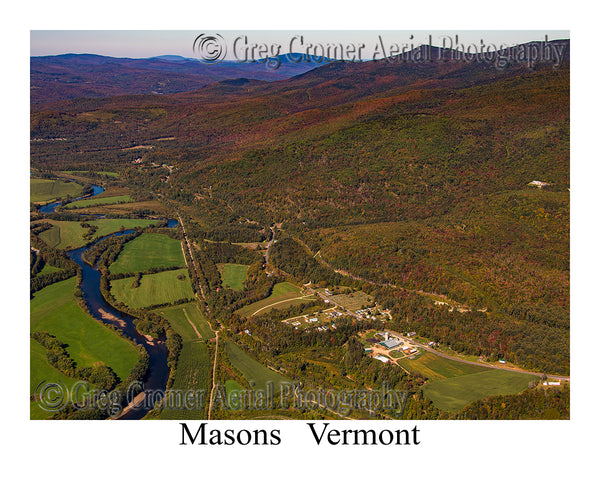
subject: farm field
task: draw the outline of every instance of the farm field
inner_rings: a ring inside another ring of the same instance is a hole
[[[68,377],[49,364],[46,359],[46,349],[35,340],[30,339],[30,395],[33,395],[38,385],[44,382],[62,383],[65,387],[70,389],[78,380],[78,379]],[[52,413],[42,409],[37,402],[30,402],[30,419],[44,419],[50,417]]]
[[[30,201],[34,203],[46,203],[60,199],[69,195],[72,197],[80,196],[83,190],[83,186],[74,182],[68,182],[60,180],[42,179],[30,179]]]
[[[51,247],[61,249],[72,249],[81,247],[88,242],[82,236],[89,230],[80,226],[80,222],[45,220],[54,226],[50,229],[44,231],[39,234],[39,238],[41,239]],[[99,227],[94,236],[94,239],[119,231],[123,227],[127,229],[138,227],[144,227],[158,223],[158,220],[136,219],[100,219],[87,222],[91,225]]]
[[[286,308],[294,304],[315,300],[317,298],[313,295],[303,296],[300,288],[288,282],[282,282],[276,284],[273,289],[272,294],[267,298],[243,307],[235,312],[243,316],[251,316],[257,314],[264,314],[274,308]]]
[[[146,271],[152,268],[164,268],[178,266],[184,267],[185,263],[180,242],[165,235],[144,233],[126,244],[123,248],[117,259],[110,267],[110,273],[126,273],[131,272]]]
[[[52,266],[46,263],[42,269],[38,274],[39,275],[44,275],[48,273],[52,273],[54,272],[61,271],[62,269],[58,267]]]
[[[267,382],[273,382],[273,391],[278,392],[282,383],[291,381],[281,374],[270,369],[264,366],[250,356],[235,344],[229,341],[223,341],[225,353],[231,362],[237,369],[241,371],[247,381],[254,390],[266,390]]]
[[[204,342],[200,340],[184,341],[179,357],[175,378],[172,389],[177,390],[193,390],[197,392],[205,392],[202,399],[198,398],[199,403],[202,402],[197,408],[186,409],[176,408],[164,408],[159,417],[161,419],[198,419],[205,418],[205,411],[209,401],[211,383],[212,361],[208,354],[207,348]]]
[[[243,284],[246,279],[248,265],[225,263],[227,264],[217,264],[218,269],[222,279],[223,284],[233,289],[234,290],[239,291],[243,289]]]
[[[361,309],[366,306],[372,304],[374,300],[372,296],[365,293],[361,291],[355,291],[355,292],[344,294],[338,294],[331,296],[331,300],[354,312]]]
[[[184,341],[191,340],[197,340],[198,338],[194,330],[189,321],[193,323],[203,339],[211,339],[216,336],[202,313],[195,302],[188,303],[171,307],[162,307],[153,311],[159,314],[166,318],[178,334],[181,335]]]
[[[111,281],[111,292],[117,301],[124,303],[132,308],[142,308],[160,304],[174,302],[183,299],[193,299],[194,296],[187,269],[180,269],[161,272],[154,274],[143,275],[138,288],[131,288],[134,281],[132,277],[121,279]],[[178,275],[184,275],[183,281],[177,278]]]
[[[100,214],[125,215],[134,212],[144,211],[145,212],[152,212],[157,215],[165,215],[165,207],[155,200],[149,200],[137,202],[119,203],[97,206],[99,205],[92,205],[88,207],[79,208],[78,213],[84,213],[102,215]]]
[[[178,361],[177,369],[172,389],[190,390],[190,389],[207,391],[204,403],[208,404],[212,371],[212,362],[209,356],[205,342],[200,340],[188,320],[193,322],[203,339],[213,338],[214,334],[195,303],[191,302],[186,304],[165,308],[160,308],[154,311],[165,317],[173,328],[182,338],[183,344]],[[188,418],[197,419],[204,418],[204,409],[191,411],[174,408],[164,408],[159,418],[164,419],[183,419]]]
[[[241,403],[240,398],[244,390],[239,384],[239,383],[234,380],[228,379],[230,380],[226,380],[224,384],[226,393],[227,403],[229,405],[230,409],[235,410],[239,409]],[[232,403],[231,395],[234,392],[238,392],[237,400],[236,398]]]
[[[116,196],[99,198],[84,199],[69,203],[69,204],[63,207],[65,209],[73,209],[84,208],[94,206],[106,205],[122,203],[129,203],[133,202],[133,201],[130,195],[120,195]]]
[[[135,346],[83,311],[75,301],[73,293],[76,279],[74,277],[51,285],[35,293],[30,303],[30,331],[46,331],[67,345],[66,350],[79,367],[92,366],[101,362],[111,367],[120,379],[126,379],[139,357]],[[46,362],[44,348],[34,341],[36,345],[30,352],[32,369],[31,382],[32,393],[39,381],[64,381],[65,376]]]
[[[423,385],[423,391],[426,396],[431,399],[435,406],[443,411],[457,412],[473,401],[491,396],[517,394],[526,389],[531,381],[537,378],[533,375],[494,369],[486,369],[486,371],[455,377],[437,380]]]
[[[428,352],[425,352],[414,360],[404,359],[398,360],[398,363],[407,370],[412,373],[422,374],[432,381],[447,378],[451,378],[459,376],[487,371],[490,369],[483,366],[472,365],[447,359]]]
[[[62,171],[61,173],[67,174],[70,175],[83,175],[88,174],[93,172],[86,171],[75,171],[69,170],[71,171]],[[109,177],[117,177],[120,175],[119,174],[115,172],[103,171],[97,171],[99,172],[94,172],[93,173],[106,176]]]

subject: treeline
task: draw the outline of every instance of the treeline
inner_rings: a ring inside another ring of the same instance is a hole
[[[238,215],[231,213],[227,214],[223,211],[229,211],[226,203],[222,205],[218,199],[206,200],[200,202],[190,199],[180,198],[183,194],[180,190],[173,192],[169,198],[185,204],[193,205],[195,213],[204,220],[202,224],[190,219],[186,223],[186,229],[188,234],[200,239],[206,239],[217,242],[247,243],[262,242],[270,238],[271,234],[270,230],[263,225],[254,222],[250,222]]]
[[[66,279],[76,275],[79,269],[78,265],[68,257],[64,251],[51,248],[44,242],[40,240],[36,235],[31,235],[31,246],[36,248],[35,259],[31,267],[30,278],[30,293],[31,295],[49,285]],[[41,275],[39,274],[42,270],[45,264],[61,269],[58,271],[52,272]]]
[[[215,263],[232,263],[249,265],[262,259],[262,255],[254,250],[230,243],[231,242],[204,242],[201,247],[212,260]]]
[[[569,331],[551,326],[526,322],[516,322],[512,319],[493,312],[467,311],[462,313],[455,310],[450,312],[447,305],[436,306],[428,299],[418,294],[399,289],[379,288],[374,291],[375,300],[382,306],[391,310],[393,320],[392,327],[402,331],[416,331],[419,335],[448,346],[457,352],[486,357],[492,361],[503,359],[530,369],[550,373],[569,374]]]
[[[46,350],[46,357],[49,364],[57,369],[66,376],[86,381],[98,386],[103,389],[111,391],[119,381],[118,377],[114,371],[108,366],[104,365],[95,365],[92,367],[77,367],[76,363],[69,355],[66,349],[66,345],[61,342],[55,337],[47,332],[38,331],[31,334],[31,337],[43,346]]]
[[[541,387],[529,389],[517,395],[496,396],[476,401],[465,407],[458,414],[442,414],[439,418],[480,420],[553,419],[570,419],[570,390],[569,385],[558,388],[545,388]]]
[[[288,273],[303,283],[308,283],[328,285],[344,285],[352,283],[347,278],[337,273],[333,270],[321,264],[310,255],[306,251],[300,244],[290,237],[284,237],[272,246],[269,260],[278,268]]]
[[[128,405],[128,393],[131,385],[144,380],[149,368],[149,355],[143,347],[139,346],[138,349],[139,355],[138,360],[127,378],[116,386],[110,393],[110,400],[104,408],[100,408],[97,401],[93,404],[80,404],[76,406],[71,402],[65,405],[63,409],[53,415],[51,419],[90,420],[102,420],[119,413],[124,408]]]

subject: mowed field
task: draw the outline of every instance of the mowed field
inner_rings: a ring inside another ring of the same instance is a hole
[[[39,238],[41,239],[51,247],[61,249],[72,249],[81,247],[87,243],[82,236],[89,230],[80,226],[80,222],[45,220],[54,226],[50,229],[44,231],[39,234]],[[87,222],[91,225],[99,227],[94,236],[94,239],[119,231],[123,227],[126,229],[131,229],[137,227],[144,227],[158,223],[158,220],[138,219],[99,219]]]
[[[447,359],[429,352],[425,352],[413,361],[406,358],[398,360],[398,363],[412,373],[425,375],[431,381],[486,371],[490,369],[483,366],[472,365]]]
[[[37,386],[49,382],[60,383],[69,389],[80,380],[68,377],[53,367],[47,362],[46,355],[47,350],[35,340],[30,339],[30,394],[34,394]],[[30,402],[30,419],[44,419],[49,417],[53,414],[45,410],[40,407],[38,402]]]
[[[247,275],[248,265],[226,263],[224,264],[216,264],[222,280],[223,284],[237,291],[241,291]]]
[[[68,182],[60,180],[40,179],[30,179],[30,201],[36,203],[46,203],[60,199],[69,195],[72,197],[80,196],[83,190],[83,186],[74,182]]]
[[[525,390],[531,381],[538,378],[533,375],[495,369],[485,369],[487,371],[433,381],[423,386],[423,391],[426,396],[431,399],[435,406],[443,411],[457,412],[473,401],[491,396],[517,394]]]
[[[191,300],[194,296],[187,269],[178,269],[151,274],[143,275],[138,288],[132,288],[135,279],[131,277],[111,281],[111,292],[116,300],[124,303],[132,308],[142,308],[165,303],[175,302],[182,299],[187,299]],[[183,280],[176,278],[180,275],[183,275]]]
[[[248,316],[267,313],[272,309],[280,309],[289,307],[294,304],[312,301],[317,298],[313,295],[304,296],[299,287],[288,282],[282,282],[276,284],[273,288],[271,295],[267,298],[243,307],[235,312],[240,315],[249,317]]]
[[[84,208],[94,206],[107,205],[121,203],[126,203],[133,202],[130,195],[120,195],[116,196],[101,198],[84,199],[72,202],[62,208],[71,209]]]
[[[208,402],[211,384],[212,368],[212,361],[209,356],[205,342],[199,339],[190,321],[194,324],[203,339],[213,338],[214,334],[196,304],[191,303],[165,308],[161,308],[154,311],[165,317],[173,328],[182,338],[183,345],[179,356],[176,373],[172,389],[206,391],[203,405],[196,408],[187,409],[173,408],[164,408],[159,418],[164,419],[198,419],[205,418],[205,407]],[[170,401],[176,400],[172,397]],[[176,403],[170,405],[175,407]]]
[[[184,304],[170,307],[160,307],[153,312],[161,315],[166,318],[177,333],[181,335],[183,340],[197,340],[198,338],[195,331],[190,322],[195,326],[202,339],[213,339],[215,335],[208,322],[196,303],[192,302]]]
[[[229,341],[223,340],[222,342],[226,355],[234,366],[241,371],[245,378],[253,389],[265,391],[267,386],[267,382],[273,382],[273,392],[276,393],[280,391],[280,385],[291,381],[281,374],[266,367],[251,357],[239,347],[235,344]]]
[[[176,266],[185,267],[185,261],[183,255],[180,241],[161,234],[153,234],[145,233],[131,241],[127,242],[116,260],[110,267],[110,273],[126,273],[131,272],[146,271],[152,268],[166,268]]]
[[[100,362],[110,366],[121,379],[126,379],[137,360],[138,354],[136,347],[97,320],[91,317],[78,306],[73,295],[76,279],[74,277],[51,285],[35,293],[30,303],[30,331],[46,331],[68,345],[66,350],[79,367],[92,366]],[[72,381],[46,362],[44,348],[33,340],[34,345],[30,352],[31,365],[30,388],[32,394],[39,382],[62,381],[67,387]]]

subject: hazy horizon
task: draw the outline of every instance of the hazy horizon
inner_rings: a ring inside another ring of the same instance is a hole
[[[66,30],[60,31],[30,30],[30,57],[62,55],[67,54],[89,54],[125,58],[140,59],[168,55],[197,58],[193,48],[194,39],[202,33],[212,34],[220,33],[227,43],[228,51],[224,60],[237,60],[232,52],[235,39],[242,36],[247,37],[248,46],[254,44],[281,45],[281,55],[291,52],[301,51],[309,44],[317,44],[340,43],[344,45],[353,44],[364,44],[364,59],[371,59],[380,41],[380,35],[386,47],[392,44],[414,46],[428,44],[430,34],[433,46],[456,46],[455,37],[458,36],[459,46],[474,44],[478,47],[482,45],[493,47],[507,46],[535,41],[543,41],[547,35],[548,40],[570,39],[570,31],[564,30],[511,30],[481,31],[477,30],[449,31],[432,30],[406,31],[373,30],[353,31],[318,31],[314,30],[258,31],[241,31],[223,30],[215,32],[189,31],[138,31],[92,30],[86,31]]]

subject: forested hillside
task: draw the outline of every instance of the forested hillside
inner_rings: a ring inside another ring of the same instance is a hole
[[[285,81],[216,83],[195,91],[168,95],[135,95],[98,99],[78,99],[55,104],[52,109],[31,113],[32,165],[42,172],[89,169],[118,171],[131,188],[176,206],[190,218],[197,236],[217,241],[260,242],[269,239],[269,227],[276,223],[288,236],[302,241],[323,262],[319,268],[303,258],[308,254],[290,243],[274,257],[290,273],[306,279],[323,267],[323,279],[339,281],[332,270],[341,270],[379,286],[376,295],[395,312],[397,326],[418,329],[420,334],[470,354],[507,359],[529,368],[559,373],[569,372],[569,108],[570,71],[567,63],[556,70],[544,65],[531,71],[516,65],[499,72],[490,65],[442,62],[419,65],[368,61],[362,64],[333,63]],[[464,306],[463,312],[436,305],[424,293],[438,294]],[[527,185],[534,180],[547,183],[544,188]]]

